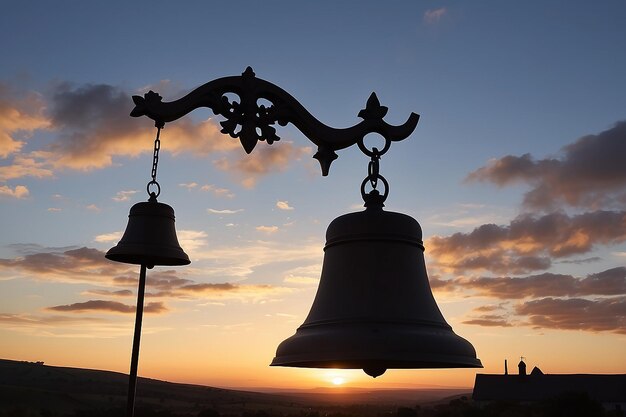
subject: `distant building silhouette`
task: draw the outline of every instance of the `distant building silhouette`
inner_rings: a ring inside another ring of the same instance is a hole
[[[518,364],[519,375],[522,376],[526,376],[526,365],[522,357],[520,361]]]
[[[626,374],[544,374],[536,365],[528,376],[526,372],[526,363],[521,359],[518,365],[519,375],[509,375],[505,366],[505,375],[491,374],[477,374],[472,397],[477,404],[485,404],[495,401],[512,401],[530,403],[557,397],[563,394],[572,392],[585,393],[591,398],[599,402],[607,410],[626,410]]]

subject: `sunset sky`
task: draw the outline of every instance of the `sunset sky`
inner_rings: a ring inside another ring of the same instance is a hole
[[[474,345],[487,373],[502,373],[505,358],[513,369],[521,356],[547,373],[626,373],[626,2],[618,0],[493,2],[483,1],[147,2],[6,1],[0,14],[0,358],[129,372],[138,267],[107,261],[103,254],[120,239],[132,204],[147,200],[155,128],[150,118],[131,118],[132,96],[154,90],[170,102],[212,79],[240,74],[250,65],[259,77],[286,89],[325,125],[351,127],[373,90],[388,111],[385,121],[401,125],[412,111],[422,116],[410,138],[393,144],[379,166],[391,189],[385,208],[417,218],[424,231],[426,263],[435,299],[450,326]],[[221,119],[204,108],[166,125],[161,134],[160,201],[174,206],[179,241],[192,260],[191,266],[149,270],[139,374],[146,377],[223,387],[315,388],[339,385],[382,389],[404,387],[472,387],[476,370],[391,370],[375,380],[358,370],[319,370],[269,367],[277,345],[295,332],[309,311],[319,281],[326,227],[336,216],[363,209],[359,190],[369,160],[355,147],[340,152],[327,177],[321,176],[313,145],[291,125],[276,130],[281,140],[271,145],[262,142],[247,156],[238,141],[219,133]]]

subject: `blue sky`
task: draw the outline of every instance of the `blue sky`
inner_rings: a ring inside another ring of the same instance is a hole
[[[524,355],[547,372],[625,372],[626,212],[625,132],[626,6],[622,1],[473,2],[447,1],[401,2],[183,2],[88,3],[28,1],[4,3],[0,28],[0,208],[3,219],[0,252],[0,357],[127,371],[130,348],[133,296],[133,268],[108,269],[98,256],[116,243],[131,205],[146,198],[155,130],[149,118],[130,119],[131,96],[155,90],[170,102],[211,79],[239,74],[252,65],[257,76],[285,88],[322,122],[333,127],[351,127],[372,91],[389,110],[385,120],[400,125],[412,111],[422,115],[416,131],[406,140],[394,144],[381,161],[381,172],[392,186],[386,208],[416,217],[424,230],[427,266],[439,306],[455,331],[473,342],[488,372],[500,372],[503,359]],[[192,259],[191,267],[153,271],[153,315],[147,315],[140,373],[157,378],[227,386],[318,386],[337,377],[325,374],[267,367],[276,346],[303,321],[314,296],[322,258],[325,228],[334,217],[360,208],[359,186],[367,171],[367,158],[355,148],[341,151],[327,178],[320,175],[312,145],[292,126],[277,129],[282,139],[272,146],[262,143],[247,157],[236,140],[217,133],[219,119],[208,110],[198,110],[163,129],[159,181],[163,189],[160,200],[175,207],[180,240]],[[353,384],[381,387],[420,385],[471,386],[475,371],[396,371],[373,383],[355,372],[340,376]],[[188,284],[214,284],[211,291],[192,294],[181,289]],[[226,360],[215,361],[204,356],[209,345]],[[164,365],[163,355],[181,358]]]

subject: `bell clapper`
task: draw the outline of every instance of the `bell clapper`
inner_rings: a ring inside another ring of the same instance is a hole
[[[366,374],[374,378],[375,378],[385,373],[387,369],[379,367],[364,367],[363,370]]]

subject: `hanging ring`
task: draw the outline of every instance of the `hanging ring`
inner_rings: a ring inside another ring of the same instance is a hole
[[[381,194],[375,189],[370,192],[371,193],[366,193],[365,188],[368,182],[372,184],[376,183],[379,179],[383,183],[384,187],[384,192],[382,196],[382,200],[381,203],[387,199],[389,192],[389,184],[385,178],[381,174],[376,174],[374,179],[373,176],[369,176],[364,179],[361,185],[361,194],[364,201],[368,202],[368,195],[370,195],[374,192]]]
[[[364,141],[364,136],[357,141],[358,148],[366,155],[370,157],[375,157],[379,158],[389,150],[391,145],[391,140],[384,137],[383,138],[385,142],[383,149],[379,151],[375,146],[372,151],[366,148]]]
[[[160,195],[161,189],[159,184],[156,180],[152,180],[147,184],[146,188],[148,195],[149,193],[150,199],[155,199]],[[150,190],[151,186],[154,186],[152,185],[156,186],[156,192]]]

